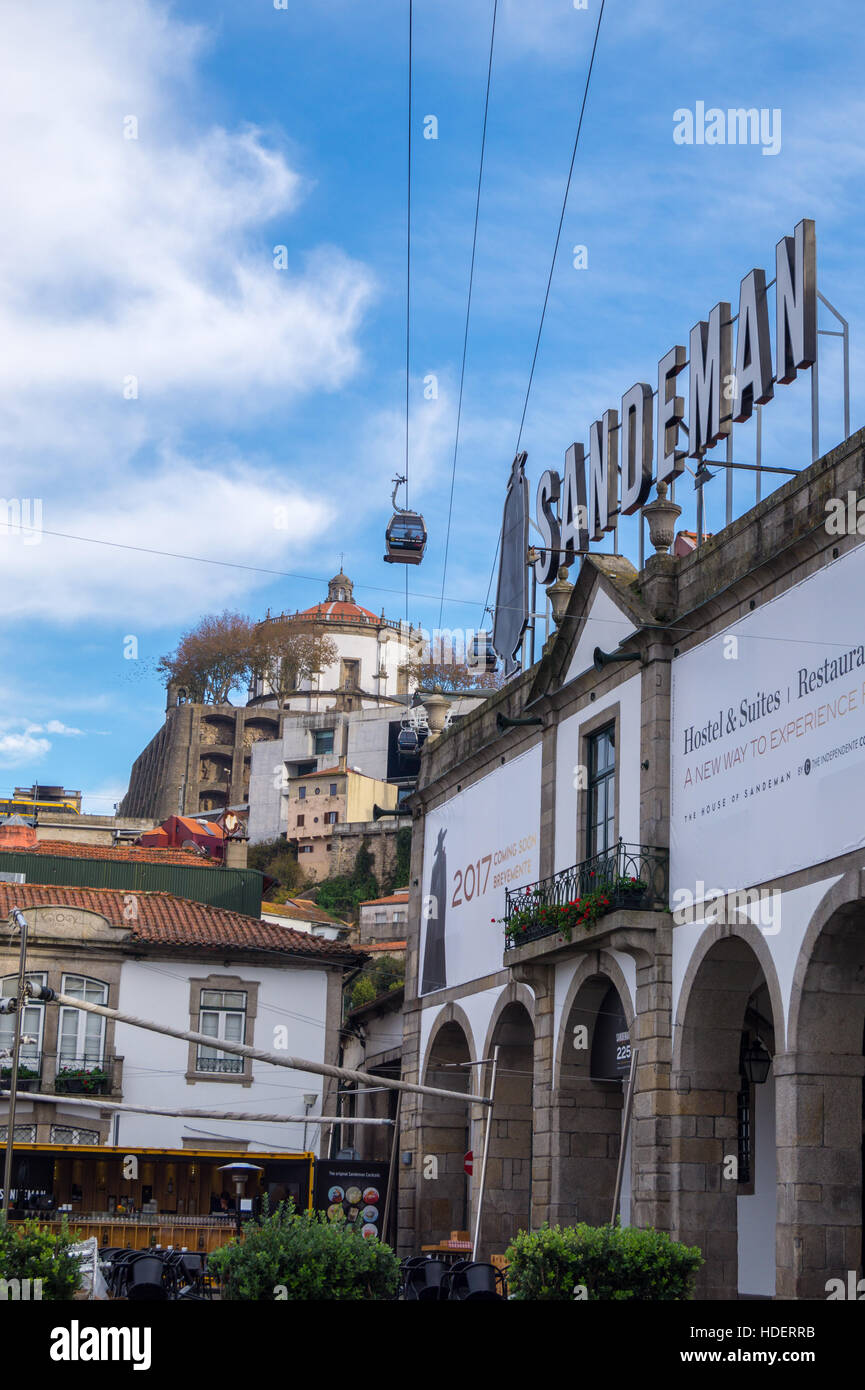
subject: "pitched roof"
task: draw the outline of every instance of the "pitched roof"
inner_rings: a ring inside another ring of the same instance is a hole
[[[365,953],[362,949],[245,916],[239,913],[160,892],[135,892],[136,916],[132,921],[128,918],[129,890],[60,887],[55,885],[13,884],[0,882],[0,920],[5,919],[14,905],[26,909],[44,906],[58,906],[98,913],[114,926],[127,929],[129,941],[156,946],[205,948],[223,953],[227,950],[268,952],[292,956],[320,957],[336,963],[355,964]]]
[[[363,901],[359,904],[361,907],[382,904],[404,904],[409,902],[409,889],[385,896]]]
[[[300,778],[323,778],[330,775],[345,773],[347,769],[335,766],[304,774],[300,774]]]
[[[262,913],[266,912],[274,915],[343,928],[348,925],[344,922],[335,918],[309,899],[288,899],[285,903],[262,902]]]
[[[186,866],[218,867],[218,862],[201,856],[191,851],[178,848],[149,847],[129,844],[116,846],[83,844],[61,840],[44,840],[14,852],[78,859],[103,860],[138,863],[175,864]],[[0,836],[0,853],[7,849]]]

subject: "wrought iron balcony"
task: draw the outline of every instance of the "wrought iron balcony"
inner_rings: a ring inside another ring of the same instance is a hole
[[[22,1049],[22,1053],[19,1058],[16,1091],[39,1091],[41,1084],[42,1054],[36,1054]],[[0,1065],[0,1088],[4,1092],[9,1091],[12,1069],[10,1060],[4,1060]]]
[[[650,910],[668,905],[668,850],[655,847],[626,843],[620,839],[615,846],[551,877],[506,893],[505,949],[514,949],[538,938],[561,934],[568,940],[576,940],[602,916],[617,909]]]
[[[61,1053],[57,1059],[54,1087],[56,1093],[92,1095],[108,1094],[112,1089],[116,1058],[112,1056],[99,1056],[95,1055],[73,1056]]]
[[[204,1056],[199,1054],[196,1064],[196,1071],[202,1073],[235,1075],[244,1073],[244,1059],[240,1056]]]

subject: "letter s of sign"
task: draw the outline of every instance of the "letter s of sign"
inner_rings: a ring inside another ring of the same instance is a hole
[[[539,480],[536,499],[537,524],[542,534],[543,544],[539,557],[535,564],[535,574],[537,583],[543,587],[551,583],[555,577],[560,561],[559,549],[561,545],[560,528],[556,512],[556,505],[560,497],[561,483],[559,475],[552,470],[546,470]]]

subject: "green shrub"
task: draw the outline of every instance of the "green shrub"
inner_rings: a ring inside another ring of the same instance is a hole
[[[364,966],[363,974],[356,980],[349,994],[348,1007],[353,1009],[370,1002],[378,996],[403,986],[405,970],[404,962],[390,955],[386,955]]]
[[[283,1203],[273,1215],[267,1214],[245,1225],[243,1238],[233,1240],[209,1256],[208,1267],[222,1283],[222,1297],[234,1300],[384,1300],[396,1297],[399,1283],[399,1261],[390,1247],[377,1239],[364,1239],[359,1230],[345,1223],[328,1221],[324,1212],[296,1212],[291,1203]]]
[[[52,1232],[33,1218],[20,1223],[0,1224],[0,1279],[42,1280],[41,1298],[44,1302],[70,1300],[80,1281],[80,1267],[77,1259],[69,1250],[77,1238],[69,1229],[64,1218],[60,1232]]]
[[[680,1244],[661,1231],[628,1227],[593,1227],[582,1223],[572,1227],[544,1226],[534,1233],[519,1232],[507,1251],[509,1293],[514,1299],[573,1301],[577,1286],[585,1286],[587,1300],[685,1301],[692,1297],[694,1279],[703,1261],[700,1249]]]
[[[350,997],[350,1008],[354,1009],[371,1002],[376,996],[377,992],[371,976],[361,976],[355,983],[352,989]]]

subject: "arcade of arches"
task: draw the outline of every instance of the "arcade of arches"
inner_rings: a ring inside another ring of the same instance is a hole
[[[478,1258],[504,1251],[515,1232],[542,1224],[610,1221],[619,1154],[626,1069],[615,1066],[622,1032],[638,1050],[635,1097],[619,1207],[623,1223],[661,1228],[703,1252],[698,1298],[827,1298],[827,1280],[863,1276],[863,1121],[865,1105],[865,897],[858,869],[837,880],[812,914],[784,985],[767,936],[750,923],[705,926],[681,956],[675,1016],[672,1011],[673,927],[656,927],[653,942],[618,942],[618,949],[573,950],[566,972],[561,963],[521,965],[485,1012],[453,1002],[434,1012],[418,1079],[450,1089],[489,1094],[492,1051],[499,1058]],[[486,1107],[425,1097],[405,1097],[401,1149],[411,1161],[402,1174],[400,1230],[403,1254],[475,1227]],[[437,1176],[423,1177],[423,1158],[435,1158]],[[467,1177],[463,1160],[473,1150],[474,1173]],[[564,994],[556,1009],[556,980]]]

